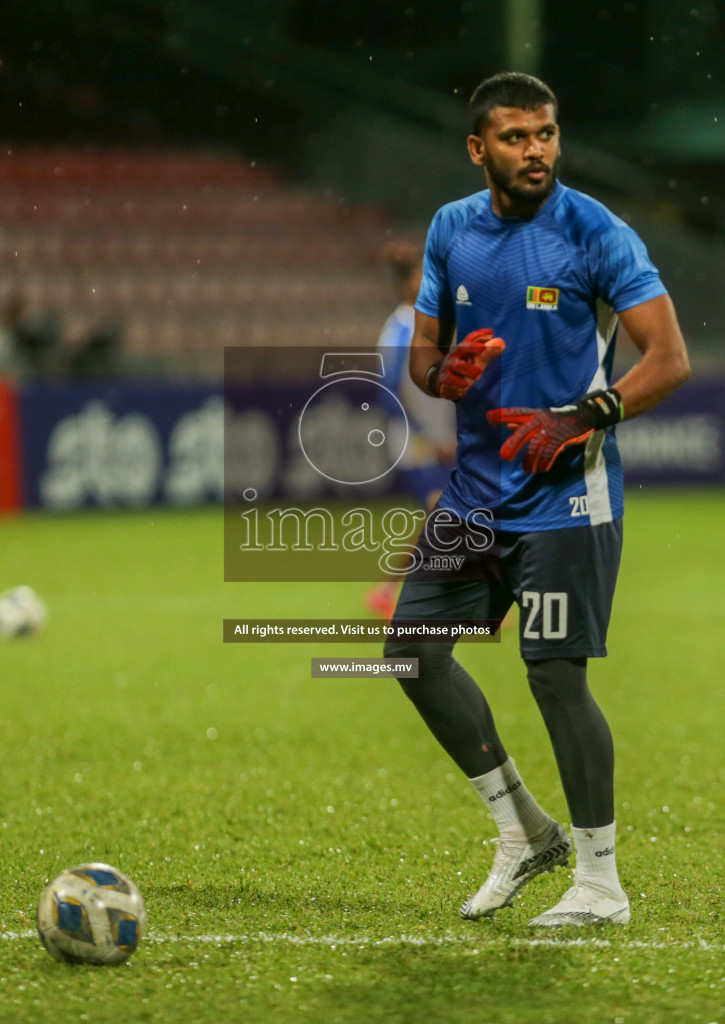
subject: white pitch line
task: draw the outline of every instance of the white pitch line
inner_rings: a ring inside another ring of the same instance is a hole
[[[317,945],[333,949],[338,946],[365,948],[397,946],[436,947],[455,945],[498,947],[504,946],[543,947],[591,947],[625,949],[671,949],[725,952],[725,944],[710,943],[704,940],[650,942],[639,940],[614,941],[593,936],[570,938],[506,938],[502,936],[461,935],[451,934],[429,937],[414,935],[389,936],[378,939],[366,936],[341,937],[337,936],[301,936],[284,933],[227,934],[207,935],[163,935],[151,933],[146,938],[153,943],[182,942],[205,944],[265,944],[278,943],[296,946]]]
[[[487,948],[507,946],[517,947],[582,948],[588,947],[633,950],[667,950],[724,952],[725,944],[709,942],[705,940],[675,941],[614,940],[589,936],[569,938],[508,938],[498,935],[460,935],[453,933],[430,937],[403,934],[375,939],[369,936],[297,935],[286,933],[230,933],[183,935],[152,932],[144,937],[144,942],[158,944],[173,944],[178,943],[208,945],[286,944],[292,946],[323,946],[334,950],[337,946],[356,947],[360,949],[395,946],[434,947],[465,945],[477,953],[479,945]],[[0,940],[13,941],[38,938],[36,930],[12,931],[0,931]]]

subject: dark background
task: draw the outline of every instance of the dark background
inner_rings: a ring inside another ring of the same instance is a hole
[[[361,2],[330,0],[24,0],[5,0],[2,11],[0,105],[4,137],[16,140],[215,143],[241,146],[303,172],[300,149],[309,133],[324,131],[335,117],[357,107],[405,113],[410,122],[424,124],[444,120],[483,77],[509,66],[541,75],[560,97],[562,123],[568,136],[670,174],[725,195],[720,165],[725,152],[725,119],[717,117],[724,105],[725,6],[712,0],[630,0],[611,4],[572,0],[386,0]]]
[[[641,231],[674,297],[699,365],[721,359],[720,326],[725,315],[725,183],[722,170],[725,153],[725,6],[713,0],[629,0],[605,4],[568,0],[367,0],[24,0],[4,0],[0,40],[0,137],[9,149],[29,145],[180,148],[226,151],[278,170],[290,184],[349,203],[375,205],[404,230],[418,238],[438,205],[480,188],[483,182],[465,154],[468,97],[480,80],[506,67],[541,75],[559,96],[564,145],[563,180],[600,198]]]

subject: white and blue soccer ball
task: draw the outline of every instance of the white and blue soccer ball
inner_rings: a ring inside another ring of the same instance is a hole
[[[137,948],[145,929],[146,911],[142,894],[130,879],[115,868],[103,863],[89,863],[65,870],[50,882],[41,894],[37,910],[37,927],[40,938],[47,951],[54,959],[68,962],[113,965],[125,961]]]
[[[0,593],[0,637],[7,638],[32,635],[41,630],[47,620],[47,610],[45,604],[35,591],[30,586],[16,586]]]

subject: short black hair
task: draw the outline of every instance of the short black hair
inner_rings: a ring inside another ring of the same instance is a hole
[[[533,76],[519,72],[502,72],[483,81],[475,90],[469,103],[473,119],[472,134],[480,134],[492,110],[497,107],[508,107],[531,110],[543,105],[553,104],[556,116],[558,109],[558,102],[554,93],[544,82]]]

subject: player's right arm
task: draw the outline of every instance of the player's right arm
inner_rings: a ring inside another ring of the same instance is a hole
[[[410,352],[410,375],[415,384],[423,391],[432,396],[457,401],[474,385],[490,362],[499,356],[505,345],[501,339],[494,339],[492,330],[486,328],[474,331],[457,344],[452,346],[455,330],[455,312],[448,275],[447,254],[452,236],[468,215],[466,203],[455,202],[440,209],[433,218],[427,237],[424,255],[422,280],[415,307],[415,323]]]
[[[414,332],[411,340],[409,365],[411,378],[420,389],[429,395],[433,393],[426,384],[426,378],[430,376],[430,367],[442,363],[442,358],[449,352],[455,331],[455,322],[427,315],[416,310]]]
[[[484,329],[471,332],[457,345],[450,347],[455,325],[452,321],[445,321],[416,311],[416,324],[410,352],[410,372],[413,380],[426,394],[455,401],[459,400],[476,382],[488,365],[499,356],[505,347],[503,339],[493,337],[492,329]]]

